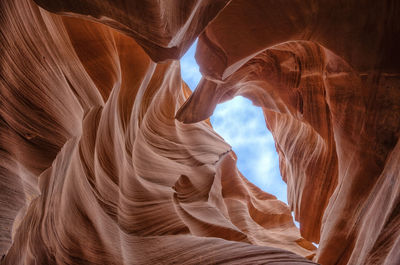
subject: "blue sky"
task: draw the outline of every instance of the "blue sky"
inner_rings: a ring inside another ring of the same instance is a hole
[[[238,159],[237,165],[239,169],[246,178],[263,190],[276,196],[278,199],[287,203],[287,198],[286,183],[283,182],[280,175],[278,157],[275,147],[273,137],[266,127],[264,117],[261,108],[254,106],[251,101],[243,97],[238,96],[232,100],[218,105],[214,113],[211,117],[211,122],[215,131],[219,134],[230,144],[237,155]],[[197,42],[195,43],[181,59],[181,66],[182,78],[193,91],[202,77],[194,57]]]

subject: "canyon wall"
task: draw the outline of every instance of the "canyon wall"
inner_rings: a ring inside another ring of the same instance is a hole
[[[1,264],[350,264],[400,264],[400,65],[400,4],[394,1],[289,1],[235,0],[145,1],[5,0],[0,3],[1,80],[0,85],[0,244]],[[208,119],[218,103],[231,99],[237,95],[245,96],[263,109],[267,125],[275,139],[282,177],[288,185],[288,205],[249,183],[236,167],[237,158],[229,145],[214,131]],[[203,77],[193,94],[181,78],[179,59],[198,37],[196,56]],[[291,210],[300,224],[300,230],[293,223]],[[318,250],[311,242],[319,243]]]

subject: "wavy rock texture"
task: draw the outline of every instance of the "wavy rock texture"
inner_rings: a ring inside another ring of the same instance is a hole
[[[62,0],[53,1],[7,0],[0,3],[1,82],[0,135],[0,252],[4,254],[2,264],[312,264],[400,264],[400,175],[400,128],[399,5],[393,1],[365,1],[362,10],[356,1],[289,1],[170,1],[84,1]],[[215,133],[207,119],[218,103],[231,99],[236,95],[246,96],[263,109],[268,127],[275,137],[282,175],[288,186],[288,201],[301,225],[300,231],[294,226],[289,207],[251,184],[236,168],[236,156],[227,143]],[[181,78],[178,59],[201,32],[196,56],[204,76],[193,95]],[[318,251],[309,241],[319,242]]]
[[[290,5],[283,1],[254,1],[251,6],[245,0],[233,0],[207,28],[200,37],[196,56],[204,77],[193,94],[177,113],[177,118],[187,124],[208,118],[217,104],[238,95],[246,96],[263,109],[268,127],[274,136],[280,159],[281,174],[288,185],[288,201],[300,224],[302,237],[320,243],[315,260],[322,264],[400,264],[399,194],[398,183],[400,161],[397,157],[400,131],[400,72],[399,61],[400,5],[392,1],[364,1],[362,11],[357,1],[291,1]]]
[[[181,81],[179,62],[171,60],[165,63],[156,64],[131,37],[103,25],[75,18],[53,15],[27,0],[1,2],[2,48],[1,119],[1,145],[2,155],[1,182],[5,191],[1,193],[1,252],[6,254],[3,264],[138,264],[171,263],[197,264],[228,263],[312,264],[305,257],[312,258],[316,247],[301,237],[298,229],[294,226],[288,206],[249,183],[236,169],[236,158],[229,145],[213,131],[209,123],[205,121],[190,125],[183,124],[175,119],[175,113],[191,93],[187,86]]]

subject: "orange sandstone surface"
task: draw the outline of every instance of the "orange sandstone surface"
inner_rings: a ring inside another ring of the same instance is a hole
[[[0,241],[1,264],[336,264],[400,264],[400,3],[396,1],[244,0],[90,0],[1,0],[0,5]],[[213,129],[208,119],[217,105],[237,95],[244,96],[263,109],[266,122],[275,139],[282,177],[288,186],[288,205],[250,183],[236,168],[237,157],[230,147]],[[193,94],[181,78],[179,59],[193,43],[199,37],[196,55],[203,77]],[[291,210],[300,224],[300,230],[293,223]],[[319,243],[318,249],[310,242]]]

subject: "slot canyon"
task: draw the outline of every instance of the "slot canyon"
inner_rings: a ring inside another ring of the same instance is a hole
[[[400,265],[400,2],[395,0],[48,0],[0,0],[0,265],[78,264],[247,264]],[[282,179],[287,185],[287,203],[255,186],[237,169],[237,156],[228,143],[213,130],[210,118],[218,104],[227,102],[237,96],[245,97],[262,110],[268,128],[274,138]],[[180,59],[197,40],[195,55],[202,77],[193,93],[182,79]]]

